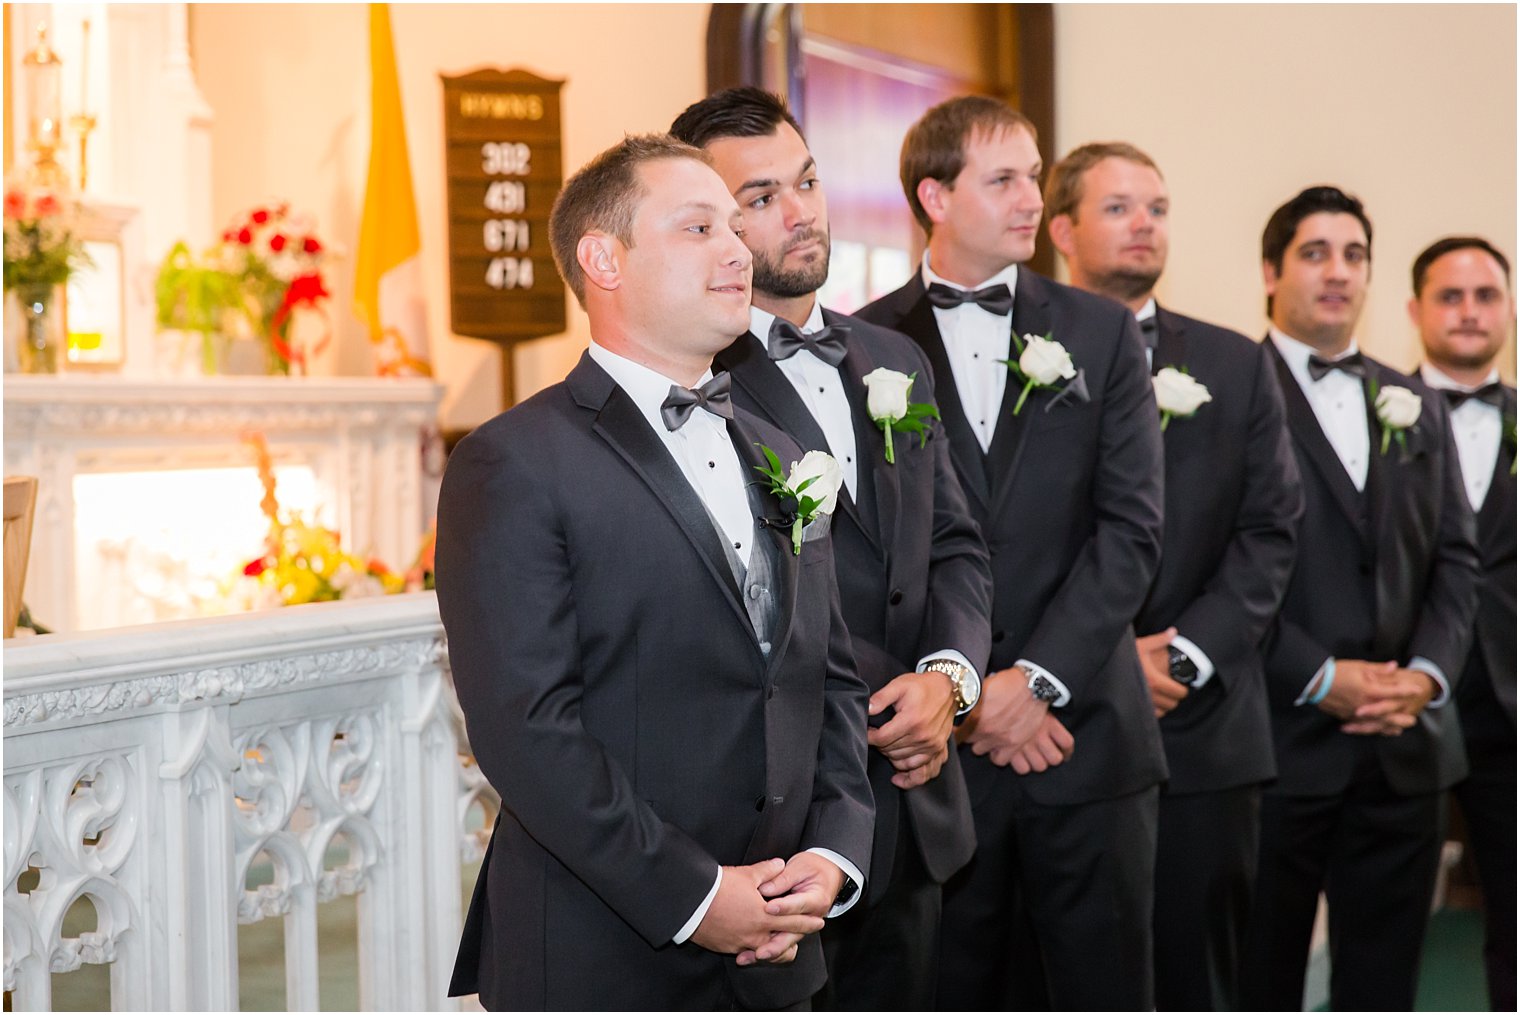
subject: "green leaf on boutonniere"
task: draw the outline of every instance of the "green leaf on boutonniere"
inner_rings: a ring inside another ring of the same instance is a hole
[[[1515,416],[1510,415],[1504,417],[1502,423],[1501,440],[1505,448],[1510,452],[1511,462],[1509,473],[1512,477],[1517,475],[1517,456],[1520,456],[1520,442],[1517,442],[1517,421]]]

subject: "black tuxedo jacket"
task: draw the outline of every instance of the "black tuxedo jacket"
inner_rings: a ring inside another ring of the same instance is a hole
[[[1516,508],[1515,447],[1510,437],[1515,431],[1517,408],[1516,389],[1505,385],[1502,412],[1503,436],[1490,487],[1476,518],[1480,568],[1481,575],[1474,640],[1463,680],[1487,678],[1512,727],[1516,720]]]
[[[1162,435],[1165,446],[1165,524],[1160,568],[1136,623],[1137,634],[1146,635],[1174,626],[1208,655],[1217,672],[1160,721],[1169,770],[1170,793],[1214,791],[1266,781],[1276,775],[1260,645],[1282,601],[1294,560],[1294,538],[1304,502],[1298,471],[1285,425],[1283,400],[1265,350],[1244,335],[1159,308],[1152,374],[1166,367],[1184,368],[1213,395],[1191,418],[1173,418]]]
[[[477,761],[504,805],[471,903],[451,991],[478,991],[486,1006],[528,1009],[665,1009],[727,1005],[724,982],[745,1008],[775,1008],[809,998],[826,976],[817,935],[806,938],[793,965],[736,967],[733,958],[670,942],[711,890],[719,865],[747,864],[813,847],[830,848],[866,870],[874,818],[865,768],[865,686],[855,673],[838,601],[830,538],[809,539],[794,557],[788,531],[765,530],[777,543],[779,611],[769,662],[760,651],[717,531],[699,498],[631,399],[586,355],[566,379],[473,431],[453,452],[441,486],[436,586],[456,685]],[[746,465],[761,464],[756,441],[795,461],[801,452],[789,438],[741,410],[728,430]]]
[[[1163,781],[1166,769],[1159,733],[1133,643],[1133,621],[1159,563],[1162,524],[1162,450],[1157,411],[1137,324],[1125,307],[1055,282],[1020,267],[1012,325],[1019,335],[1053,333],[1081,371],[1088,399],[1041,389],[1032,393],[1018,417],[1011,413],[1022,387],[1010,376],[993,442],[985,454],[965,416],[944,345],[919,273],[903,287],[865,308],[857,316],[910,335],[924,351],[939,381],[937,393],[955,467],[991,554],[994,589],[990,667],[996,671],[1024,657],[1050,671],[1071,690],[1071,702],[1053,712],[1075,736],[1076,750],[1064,764],[1023,778],[1029,797],[1045,805],[1068,805],[1129,794]],[[997,779],[1014,775],[962,749],[973,802]]]
[[[1327,657],[1406,663],[1415,655],[1433,661],[1454,684],[1459,680],[1470,642],[1476,601],[1477,565],[1473,516],[1462,485],[1449,418],[1440,394],[1366,356],[1369,381],[1413,389],[1424,403],[1419,421],[1406,434],[1407,452],[1394,444],[1380,454],[1381,432],[1370,397],[1366,408],[1372,457],[1363,493],[1355,488],[1291,372],[1269,337],[1264,343],[1277,371],[1304,486],[1305,510],[1299,526],[1297,561],[1265,662],[1280,777],[1272,792],[1302,796],[1331,795],[1349,786],[1361,751],[1375,750],[1386,778],[1396,791],[1409,795],[1439,791],[1458,780],[1467,771],[1455,708],[1425,709],[1415,727],[1394,738],[1342,734],[1339,721],[1312,705],[1293,705]]]
[[[838,369],[852,410],[857,450],[857,499],[842,490],[832,532],[843,613],[851,637],[857,669],[873,693],[933,651],[955,648],[985,676],[990,646],[991,580],[986,549],[954,472],[943,428],[932,420],[926,444],[913,434],[894,433],[895,464],[886,463],[883,434],[867,413],[865,375],[879,367],[917,375],[910,401],[934,402],[933,376],[921,351],[904,336],[825,309],[824,322],[849,326],[846,357]],[[976,844],[964,779],[954,750],[937,778],[908,792],[897,789],[890,781],[895,770],[884,754],[870,751],[869,771],[876,802],[877,825],[870,877],[873,898],[881,897],[893,868],[901,806],[906,805],[926,870],[941,884],[970,859]],[[792,385],[756,336],[747,333],[715,358],[715,367],[731,372],[734,401],[784,430],[807,450],[829,450],[824,433]]]

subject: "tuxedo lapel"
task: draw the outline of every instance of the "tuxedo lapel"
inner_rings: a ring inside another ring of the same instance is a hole
[[[1501,413],[1501,435],[1499,452],[1496,457],[1493,475],[1484,500],[1477,514],[1480,547],[1488,547],[1495,544],[1504,528],[1508,528],[1512,533],[1515,522],[1515,483],[1511,470],[1516,459],[1515,448],[1510,444],[1508,436],[1516,416],[1516,394],[1506,388]]]
[[[838,368],[850,408],[851,422],[855,433],[857,457],[855,506],[863,533],[878,552],[891,545],[898,495],[895,467],[885,465],[885,443],[881,430],[870,418],[868,408],[868,392],[863,378],[877,366],[859,341],[848,340],[846,356]],[[824,318],[827,325],[838,322],[837,315],[825,311]],[[900,441],[912,435],[897,435]]]
[[[1360,503],[1361,496],[1321,428],[1314,412],[1293,374],[1269,337],[1264,341],[1276,368],[1285,402],[1289,430],[1331,492],[1334,502],[1365,540],[1368,534]],[[1378,442],[1375,438],[1371,450],[1376,451]]]
[[[703,503],[663,444],[627,394],[588,358],[584,358],[568,380],[573,390],[585,395],[597,382],[590,370],[606,380],[607,390],[592,429],[624,459],[666,508],[695,549],[714,580],[727,594],[730,605],[748,630],[753,629],[741,602],[741,594],[714,524]]]
[[[1151,372],[1153,376],[1166,366],[1180,370],[1186,365],[1187,343],[1184,323],[1158,307],[1156,312],[1157,328],[1157,344],[1152,354]]]
[[[930,304],[920,281],[914,276],[919,297],[896,327],[914,338],[924,351],[939,381],[936,392],[938,406],[951,446],[951,452],[968,495],[978,500],[984,511],[991,506],[991,494],[986,457],[969,423],[954,383],[954,374]]]
[[[992,490],[992,505],[995,512],[1006,497],[1023,452],[1030,413],[1044,408],[1030,395],[1018,416],[1012,411],[1023,391],[1023,384],[1010,371],[991,444],[987,454],[987,464]],[[1012,317],[1009,359],[1018,359],[1017,348],[1026,334],[1043,338],[1052,331],[1047,294],[1038,277],[1025,265],[1018,272]]]

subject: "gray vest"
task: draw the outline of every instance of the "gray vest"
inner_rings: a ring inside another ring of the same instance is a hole
[[[709,510],[708,515],[718,533],[735,580],[742,593],[743,603],[763,655],[768,659],[778,611],[777,594],[773,578],[777,569],[775,540],[756,524],[753,528],[752,550],[747,568],[739,558]],[[757,488],[752,484],[747,486],[747,493],[755,518],[760,517],[764,508]]]

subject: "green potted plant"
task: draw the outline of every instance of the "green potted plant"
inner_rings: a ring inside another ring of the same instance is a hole
[[[209,375],[218,372],[229,338],[226,332],[228,313],[235,311],[242,312],[244,308],[242,292],[237,278],[223,269],[209,254],[196,259],[184,241],[176,242],[160,266],[155,286],[157,323],[160,329],[199,334],[201,339],[202,370]]]

